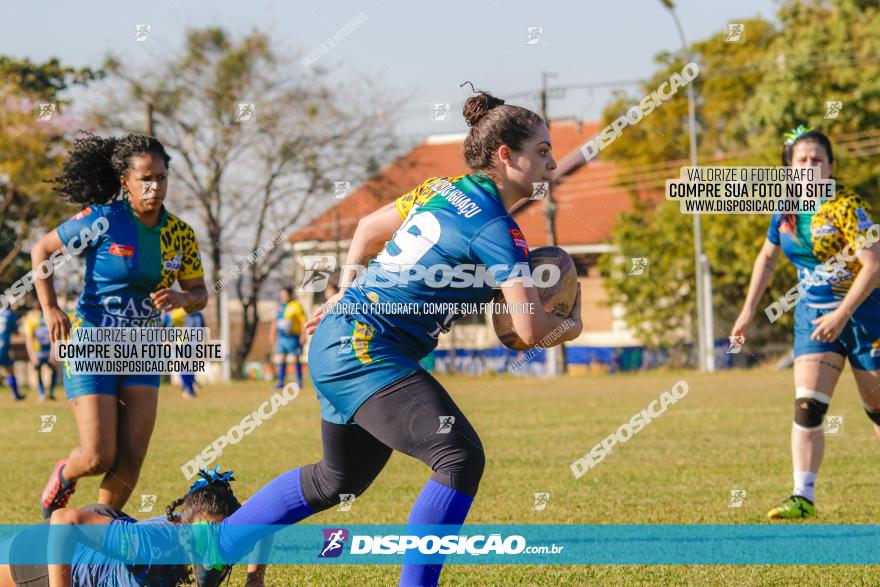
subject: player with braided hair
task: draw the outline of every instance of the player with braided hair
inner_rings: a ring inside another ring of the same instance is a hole
[[[65,508],[56,510],[50,519],[42,522],[57,525],[107,525],[101,544],[91,544],[97,533],[73,530],[79,539],[77,544],[70,544],[72,565],[28,565],[22,564],[0,565],[0,587],[39,587],[71,584],[84,587],[123,586],[140,586],[171,587],[191,581],[189,567],[182,564],[126,564],[113,558],[112,552],[126,552],[120,558],[134,554],[122,547],[125,536],[137,535],[137,549],[150,553],[152,557],[167,560],[183,557],[181,540],[175,526],[183,524],[218,523],[236,511],[241,505],[231,489],[232,472],[221,472],[217,466],[212,470],[199,470],[199,477],[187,493],[166,506],[165,515],[138,521],[119,509],[97,503],[81,509]],[[231,565],[206,566],[194,563],[192,576],[200,587],[220,585],[231,573]],[[262,586],[265,565],[248,565],[247,585]],[[29,542],[26,538],[17,543],[14,538],[9,559],[20,557]],[[193,559],[192,552],[186,558]]]

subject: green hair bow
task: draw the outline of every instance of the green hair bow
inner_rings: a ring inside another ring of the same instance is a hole
[[[800,137],[814,129],[809,128],[802,124],[792,130],[784,134],[785,139],[784,143],[786,146],[790,146],[794,144]]]

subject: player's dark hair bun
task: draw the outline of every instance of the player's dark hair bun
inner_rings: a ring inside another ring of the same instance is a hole
[[[463,113],[467,123],[471,128],[464,142],[464,160],[473,171],[487,173],[491,176],[496,163],[496,152],[499,146],[503,144],[515,151],[520,151],[523,145],[534,133],[537,125],[545,123],[538,114],[520,106],[510,105],[486,92],[478,91],[475,95],[468,98],[464,104]]]
[[[480,120],[484,118],[489,111],[498,106],[504,105],[505,101],[495,97],[488,93],[480,90],[477,95],[469,97],[464,103],[463,114],[469,127],[475,126]]]

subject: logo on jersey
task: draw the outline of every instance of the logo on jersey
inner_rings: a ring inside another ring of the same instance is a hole
[[[874,342],[871,347],[870,356],[873,358],[880,357],[880,339],[879,339],[875,341]]]
[[[870,227],[874,224],[868,216],[866,212],[863,208],[860,207],[856,209],[856,215],[858,220],[857,227],[859,231],[863,231]]]
[[[812,234],[815,236],[829,236],[837,234],[837,229],[833,224],[829,223],[825,223],[813,229]]]
[[[72,220],[78,220],[83,218],[91,214],[91,207],[87,207],[78,213],[74,216],[73,216]]]
[[[522,250],[525,256],[528,257],[529,248],[524,236],[520,230],[516,228],[510,228],[509,231],[512,237],[514,245]]]
[[[344,545],[349,536],[349,530],[340,528],[327,528],[322,529],[324,540],[322,551],[319,554],[319,558],[332,558],[339,557],[343,551]]]
[[[122,245],[114,243],[111,243],[109,250],[109,253],[112,255],[124,257],[133,257],[135,253],[135,248],[132,246]]]

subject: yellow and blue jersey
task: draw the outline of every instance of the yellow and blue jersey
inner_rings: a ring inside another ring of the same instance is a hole
[[[495,292],[492,281],[502,283],[516,272],[523,273],[528,270],[528,246],[519,227],[506,211],[494,182],[480,173],[453,177],[432,177],[397,199],[395,205],[403,223],[383,249],[343,297],[340,303],[364,307],[370,304],[394,304],[398,308],[419,308],[418,312],[391,313],[366,311],[351,314],[371,335],[395,343],[417,358],[423,357],[436,347],[440,333],[446,332],[461,315],[443,311],[455,304],[479,304],[491,301]],[[476,266],[486,266],[492,278],[472,285],[463,285],[470,277],[481,275]],[[442,273],[431,273],[432,266],[441,266],[447,273],[448,285],[439,285]],[[422,276],[411,269],[414,265],[427,269]],[[399,284],[392,287],[380,287],[395,280]],[[462,272],[456,280],[456,268]]]
[[[51,344],[49,331],[42,313],[38,310],[33,310],[26,316],[22,326],[24,333],[32,336],[31,349],[38,355],[48,355],[51,349]]]
[[[492,286],[528,272],[528,246],[520,229],[505,209],[495,184],[483,173],[453,177],[433,177],[396,200],[402,224],[382,251],[339,300],[339,310],[322,319],[312,338],[308,363],[320,405],[322,419],[337,424],[349,424],[359,406],[374,393],[411,372],[422,369],[418,361],[436,347],[440,334],[447,331],[460,315],[433,304],[479,304],[491,301],[497,289]],[[447,266],[453,272],[448,284],[438,282]],[[385,312],[384,307],[411,308],[419,311]],[[410,270],[415,266],[429,268],[421,274]],[[429,269],[433,266],[444,266],[435,274]],[[476,282],[481,269],[487,277]]]
[[[823,265],[849,246],[851,256],[857,252],[859,242],[867,239],[866,232],[874,223],[869,205],[850,189],[839,185],[834,199],[823,201],[814,213],[790,215],[773,214],[767,234],[768,241],[780,247],[797,270],[799,278],[806,286],[803,300],[808,306],[816,308],[834,308],[840,304],[861,268],[861,263],[857,259],[841,262],[838,267],[830,270]],[[874,290],[864,304],[880,304],[880,288]],[[795,222],[789,221],[792,215]]]
[[[175,281],[198,278],[204,275],[195,233],[190,226],[163,208],[163,216],[158,226],[147,227],[139,221],[127,201],[122,200],[108,204],[91,206],[59,226],[56,231],[63,245],[78,241],[81,229],[90,228],[98,218],[106,218],[108,229],[83,250],[86,260],[85,283],[77,307],[77,314],[94,326],[158,326],[160,314],[149,297],[152,292],[172,286]]]

